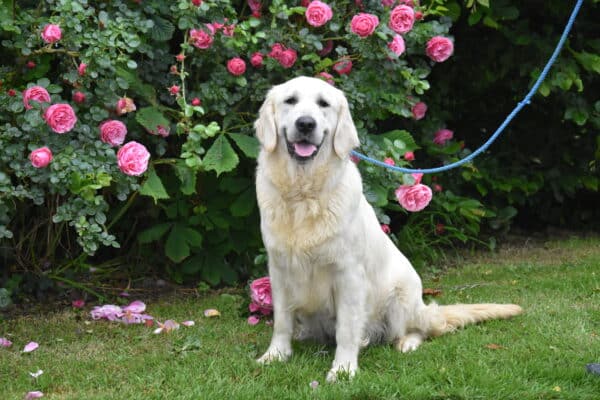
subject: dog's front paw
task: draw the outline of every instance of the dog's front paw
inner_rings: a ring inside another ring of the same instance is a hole
[[[420,334],[416,333],[412,333],[406,335],[399,339],[396,345],[396,349],[404,353],[414,351],[423,343],[423,338]]]
[[[357,365],[347,364],[340,364],[336,365],[334,362],[334,365],[330,370],[327,375],[326,380],[331,383],[338,381],[338,379],[351,379],[355,376],[358,369]]]
[[[269,364],[273,362],[285,362],[291,355],[291,350],[282,350],[278,348],[269,348],[261,357],[257,359],[257,362],[263,364]]]

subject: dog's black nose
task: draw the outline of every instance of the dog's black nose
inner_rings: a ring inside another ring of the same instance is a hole
[[[304,133],[309,133],[313,131],[315,129],[316,123],[315,119],[309,116],[303,116],[298,118],[295,122],[296,127],[299,132]]]

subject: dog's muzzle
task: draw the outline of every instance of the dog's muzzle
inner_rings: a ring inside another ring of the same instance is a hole
[[[314,118],[307,116],[300,116],[294,123],[295,133],[293,136],[293,140],[290,141],[287,136],[287,132],[284,133],[289,154],[298,161],[306,161],[315,157],[321,145],[314,143],[314,137],[315,129],[317,124]]]

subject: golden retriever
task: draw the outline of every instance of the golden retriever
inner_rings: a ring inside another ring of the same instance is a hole
[[[351,150],[360,144],[346,99],[342,92],[322,80],[308,77],[298,77],[273,87],[268,93],[255,123],[256,134],[261,146],[258,159],[256,185],[263,241],[268,253],[268,267],[271,280],[274,311],[274,329],[270,347],[257,361],[264,363],[286,360],[292,354],[291,337],[335,342],[336,348],[333,364],[327,376],[327,381],[335,381],[341,371],[351,376],[357,372],[359,348],[375,342],[394,343],[398,350],[405,352],[417,349],[424,339],[452,331],[467,324],[493,318],[507,318],[521,313],[521,307],[511,304],[484,304],[439,306],[422,302],[422,281],[410,263],[382,230],[373,210],[363,194],[360,173],[349,157]]]

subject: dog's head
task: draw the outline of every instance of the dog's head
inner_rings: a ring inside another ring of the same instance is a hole
[[[350,114],[347,101],[342,92],[320,79],[307,77],[297,77],[274,87],[269,91],[264,102],[259,111],[259,117],[255,123],[256,134],[264,150],[269,153],[276,150],[286,152],[292,159],[301,164],[308,163],[317,158],[328,159],[334,152],[339,158],[346,159],[353,148],[359,145],[358,135]]]

